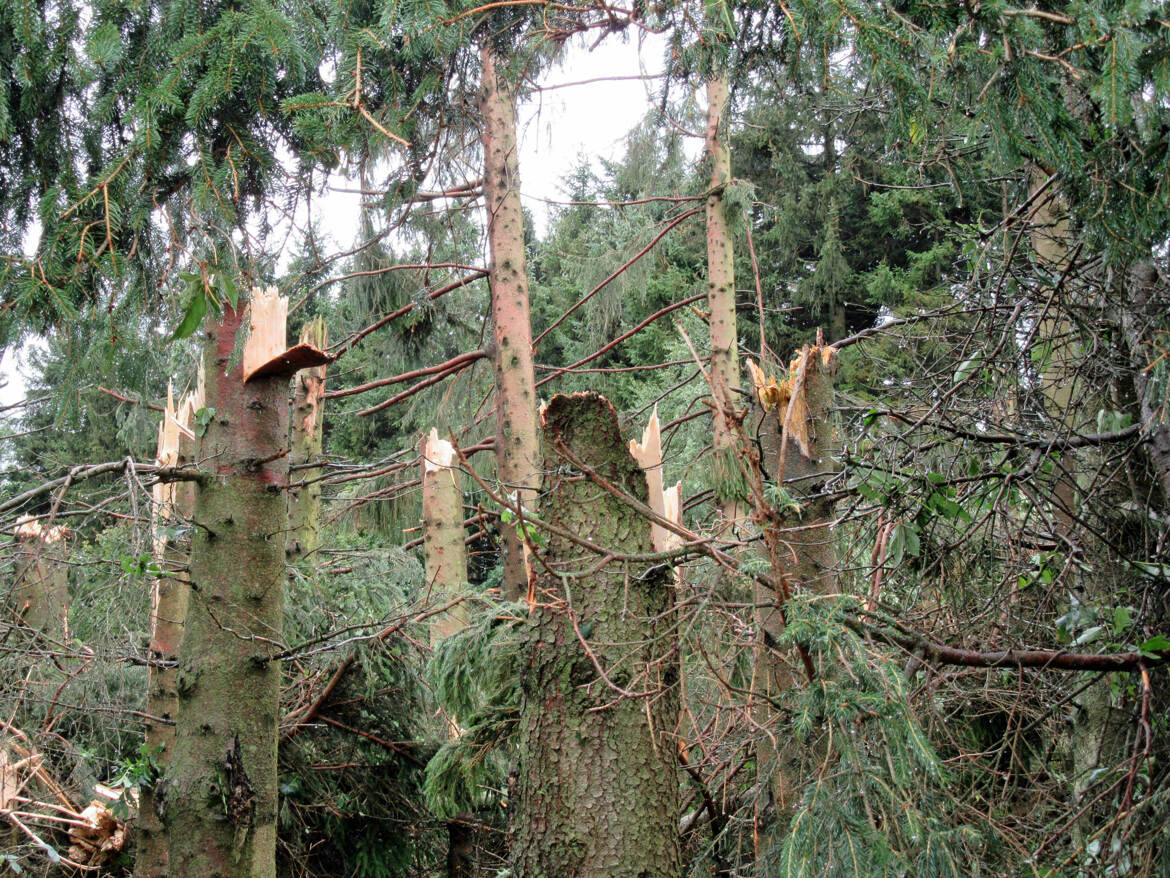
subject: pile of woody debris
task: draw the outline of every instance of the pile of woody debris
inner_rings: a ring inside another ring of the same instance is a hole
[[[115,816],[108,805],[127,798],[121,789],[97,785],[94,793],[108,801],[95,799],[81,809],[46,769],[45,756],[32,746],[27,735],[0,719],[0,823],[7,823],[13,836],[5,841],[10,851],[21,835],[27,839],[51,861],[86,870],[100,867],[124,849],[128,839],[127,822]],[[69,844],[66,854],[62,855],[54,844],[67,839]]]

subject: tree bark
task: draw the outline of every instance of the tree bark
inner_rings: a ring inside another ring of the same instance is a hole
[[[480,103],[484,160],[484,184],[490,253],[489,270],[493,332],[493,355],[496,383],[496,439],[497,475],[505,493],[534,511],[540,477],[537,469],[538,447],[529,300],[517,158],[515,103],[511,87],[497,71],[495,52],[486,40],[482,48],[482,77]],[[505,596],[515,600],[528,589],[528,572],[524,545],[514,526],[502,524]]]
[[[455,451],[450,443],[438,438],[437,431],[432,429],[422,442],[422,483],[423,539],[426,577],[433,604],[443,604],[465,592],[467,580],[467,559],[464,537],[462,492],[458,483],[458,471],[454,464]],[[460,605],[433,618],[430,629],[432,646],[467,625],[466,610]]]
[[[178,674],[179,709],[174,752],[162,789],[172,874],[208,878],[270,878],[275,875],[279,663],[268,660],[281,640],[285,571],[284,548],[287,514],[284,493],[288,485],[288,373],[257,377],[245,385],[239,366],[225,375],[242,316],[228,307],[219,323],[208,326],[204,351],[206,411],[215,410],[199,441],[198,457],[208,478],[196,490],[191,567],[191,597]]]
[[[821,496],[823,486],[840,468],[831,456],[837,439],[832,420],[833,377],[836,366],[836,352],[831,346],[805,346],[789,365],[789,379],[776,387],[769,405],[757,413],[756,433],[761,451],[762,475],[783,487],[792,505],[780,511],[784,529],[779,536],[779,559],[784,569],[775,571],[777,582],[786,577],[793,593],[830,593],[837,590],[838,561],[834,536],[827,524],[832,520],[832,502]],[[756,662],[756,686],[770,697],[805,682],[795,656],[779,651],[775,643],[784,628],[782,596],[756,584],[758,642]],[[769,752],[760,754],[761,770],[774,769],[771,791],[781,815],[794,807],[798,792],[790,753],[775,752],[766,738],[762,745]],[[771,721],[771,708],[765,708],[761,721]]]
[[[671,615],[674,599],[668,566],[614,561],[595,571],[598,555],[551,533],[538,565],[537,600],[528,623],[529,663],[522,680],[519,783],[512,833],[513,867],[518,878],[597,876],[653,878],[681,874],[678,820],[680,805],[674,733],[678,717],[679,656]],[[616,414],[608,401],[594,393],[555,397],[544,412],[544,519],[564,530],[620,553],[652,552],[649,522],[575,468],[579,463],[610,484],[646,503],[647,480],[620,437]]]
[[[65,530],[60,527],[43,528],[39,521],[22,519],[16,529],[18,552],[12,597],[16,617],[32,632],[60,643],[68,643],[68,580],[67,569],[63,562],[65,543]]]
[[[194,511],[194,484],[189,481],[156,484],[153,492],[155,524],[154,556],[164,575],[153,584],[152,595],[150,658],[158,662],[177,662],[188,605],[189,589],[186,569],[189,558],[189,541],[160,533],[161,528],[169,524],[189,521]],[[177,668],[152,664],[148,669],[145,745],[164,775],[172,755],[178,709]],[[169,873],[168,841],[161,817],[161,800],[156,800],[156,782],[142,785],[136,829],[135,875],[139,878],[165,878]],[[186,433],[192,425],[194,413],[203,403],[190,394],[175,413],[169,393],[161,429],[157,462],[162,466],[177,466],[195,463],[195,440]]]
[[[323,450],[323,410],[327,365],[319,365],[300,370],[294,378],[292,412],[290,420],[289,467],[304,467],[295,469],[291,480],[297,484],[288,490],[289,527],[286,549],[287,560],[294,562],[316,550],[319,544],[318,528],[320,523],[321,489],[320,477],[322,469],[319,465]],[[322,318],[318,318],[305,325],[300,336],[300,341],[323,351],[327,346],[327,329]]]
[[[743,516],[742,504],[746,497],[746,486],[736,454],[736,431],[733,419],[736,408],[734,390],[740,383],[738,356],[733,237],[727,219],[723,201],[724,190],[731,180],[730,152],[722,132],[729,91],[726,73],[707,80],[706,156],[711,168],[706,208],[709,330],[710,334],[709,377],[713,400],[713,484],[716,499],[725,521],[732,524]]]

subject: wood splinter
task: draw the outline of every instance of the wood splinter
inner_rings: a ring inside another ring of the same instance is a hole
[[[263,290],[253,287],[249,314],[250,332],[243,353],[243,380],[245,384],[257,378],[278,375],[291,375],[302,369],[329,364],[337,358],[305,341],[286,349],[287,298],[280,295],[276,288],[271,286]]]

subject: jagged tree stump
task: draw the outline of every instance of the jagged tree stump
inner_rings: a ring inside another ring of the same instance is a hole
[[[292,410],[290,421],[290,468],[296,467],[288,494],[289,524],[286,551],[289,561],[295,561],[315,551],[319,544],[321,496],[321,468],[320,464],[323,448],[323,411],[327,365],[321,364],[300,370],[294,378]],[[327,329],[321,317],[304,325],[300,336],[301,344],[320,350],[327,346]]]

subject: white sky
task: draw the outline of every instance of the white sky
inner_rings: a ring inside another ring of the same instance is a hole
[[[591,81],[606,77],[655,76],[662,71],[664,53],[661,38],[624,41],[615,35],[591,51],[577,42],[567,47],[563,64],[546,73],[544,87],[591,80],[584,84],[535,92],[517,111],[521,146],[519,165],[524,206],[533,214],[540,235],[546,232],[549,205],[543,199],[563,200],[562,181],[581,158],[616,160],[623,154],[625,136],[639,123],[654,100],[657,79],[623,79],[615,81]],[[331,237],[342,247],[348,246],[356,239],[358,212],[355,197],[328,197],[329,205],[317,204],[314,213],[327,215]],[[26,395],[19,354],[8,350],[0,360],[0,385],[0,407],[17,402]]]

